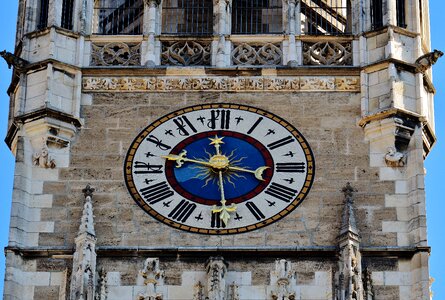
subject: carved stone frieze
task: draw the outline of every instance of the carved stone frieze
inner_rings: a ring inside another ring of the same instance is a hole
[[[211,50],[211,46],[210,42],[184,41],[178,41],[174,42],[162,42],[162,50],[161,61],[162,65],[185,66],[193,66],[202,65],[200,66],[210,65]]]
[[[92,44],[91,62],[90,63],[91,66],[141,66],[141,61],[140,44],[129,44],[121,42],[113,42],[106,44]]]
[[[352,65],[352,46],[351,42],[347,42],[341,43],[333,41],[323,41],[314,43],[304,42],[303,45],[303,65],[335,65],[339,66],[344,65]]]
[[[96,77],[83,77],[83,91],[86,92],[145,92],[149,91],[164,92],[185,91],[189,92],[200,91],[229,91],[242,92],[261,91],[265,92],[282,91],[287,91],[292,92],[299,91],[360,91],[360,82],[359,78],[354,76],[338,77],[333,77],[329,76],[323,77],[270,77],[266,76],[244,77],[182,77],[170,77],[105,77],[100,78]]]
[[[233,65],[277,65],[281,64],[282,56],[282,51],[279,44],[267,43],[242,43],[238,44],[234,44],[234,48],[232,51],[231,56]]]

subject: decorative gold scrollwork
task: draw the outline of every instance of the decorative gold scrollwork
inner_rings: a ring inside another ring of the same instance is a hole
[[[351,42],[340,43],[333,41],[321,41],[323,42],[311,43],[303,43],[303,61],[304,65],[352,65],[352,49]]]
[[[188,66],[205,65],[210,65],[210,43],[201,43],[194,41],[180,41],[178,42],[170,43],[166,42],[162,44],[162,55],[161,57],[163,65]]]

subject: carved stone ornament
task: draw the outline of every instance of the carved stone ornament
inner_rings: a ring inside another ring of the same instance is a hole
[[[211,257],[207,263],[207,283],[208,295],[207,299],[212,300],[226,300],[226,284],[225,277],[227,270],[227,265],[222,257]]]
[[[239,291],[239,287],[234,281],[229,287],[228,300],[240,300]]]
[[[107,277],[107,273],[102,269],[99,271],[98,286],[96,293],[95,300],[106,300],[108,295]]]
[[[436,63],[439,58],[443,56],[444,52],[434,49],[434,51],[421,56],[415,61],[416,68],[416,72],[424,73]]]
[[[38,166],[42,168],[50,168],[52,169],[56,167],[56,165],[55,160],[50,157],[49,154],[49,150],[47,146],[46,147],[46,142],[44,139],[43,144],[43,145],[40,152],[34,154],[32,159],[33,163],[33,165]]]
[[[105,92],[109,91],[118,92],[145,92],[149,91],[164,92],[177,92],[184,91],[188,92],[203,91],[224,91],[247,92],[255,91],[260,92],[287,91],[291,92],[300,91],[360,91],[360,80],[358,76],[335,77],[328,76],[324,77],[270,77],[266,76],[244,77],[174,77],[171,76],[167,77],[83,77],[83,92]]]
[[[133,45],[120,42],[114,42],[103,45],[97,44],[92,44],[91,62],[90,65],[93,66],[140,66],[141,64],[140,44]]]
[[[193,300],[203,300],[205,299],[204,295],[203,286],[200,280],[198,283],[194,285],[194,287]]]
[[[231,53],[232,63],[235,65],[277,65],[281,64],[282,52],[279,44],[267,43],[256,43],[252,44],[242,43],[240,44],[234,44],[234,48]]]
[[[396,151],[397,150],[393,147],[389,147],[387,150],[387,152],[385,155],[385,161],[388,167],[401,167],[405,166],[406,160],[406,155],[403,153]]]
[[[303,42],[303,64],[306,65],[352,65],[352,49],[351,42],[340,43],[333,41],[324,41],[320,42],[314,43]]]
[[[210,65],[210,59],[211,53],[210,46],[210,42],[184,41],[180,41],[176,42],[162,42],[162,50],[161,61],[162,65],[185,66]]]
[[[158,291],[158,287],[163,284],[164,275],[164,271],[160,270],[159,262],[159,258],[147,258],[144,263],[144,266],[142,270],[140,270],[138,278],[138,282],[145,286],[145,290],[140,292],[135,300],[163,300],[163,295]]]
[[[364,296],[364,300],[374,300],[374,289],[372,279],[372,272],[367,269],[365,269],[363,273],[363,283],[364,289],[363,287]]]
[[[271,272],[271,283],[273,289],[271,293],[271,298],[274,300],[292,300],[296,299],[296,294],[294,290],[293,292],[292,286],[296,284],[295,272],[292,271],[290,262],[284,259],[276,260],[275,265],[275,271]]]

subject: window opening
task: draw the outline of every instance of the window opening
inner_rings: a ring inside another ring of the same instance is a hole
[[[73,29],[73,14],[74,0],[63,0],[62,10],[62,14],[61,27],[66,29],[71,30]]]
[[[144,12],[143,0],[100,0],[99,4],[95,10],[98,22],[96,32],[97,34],[112,35],[117,35],[121,34],[130,35],[137,35],[142,34],[143,10]]]
[[[162,10],[162,34],[188,35],[213,35],[213,0],[164,0]]]
[[[405,15],[405,0],[397,0],[396,3],[396,10],[397,26],[405,28],[407,27]]]
[[[39,17],[37,27],[38,30],[43,29],[47,27],[48,21],[48,14],[49,0],[41,0],[40,3]]]
[[[382,0],[372,0],[371,3],[371,23],[372,29],[377,29],[382,27],[383,25],[383,15],[382,4]]]
[[[283,33],[282,14],[282,0],[239,0],[233,1],[232,8],[232,34],[276,34]]]
[[[303,0],[301,3],[301,15],[303,26],[303,31],[305,34],[316,35],[334,35],[347,34],[351,33],[350,26],[348,18],[351,13],[350,2],[345,0]]]

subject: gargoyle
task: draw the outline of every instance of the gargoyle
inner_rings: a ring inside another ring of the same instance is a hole
[[[416,72],[420,73],[424,73],[436,63],[439,58],[443,56],[444,52],[435,49],[434,51],[423,55],[418,58],[415,63],[416,67]]]
[[[0,56],[7,62],[9,70],[13,65],[16,69],[20,70],[26,67],[29,63],[29,62],[19,57],[18,57],[11,53],[6,51],[7,50],[2,50],[4,51],[0,51]]]

